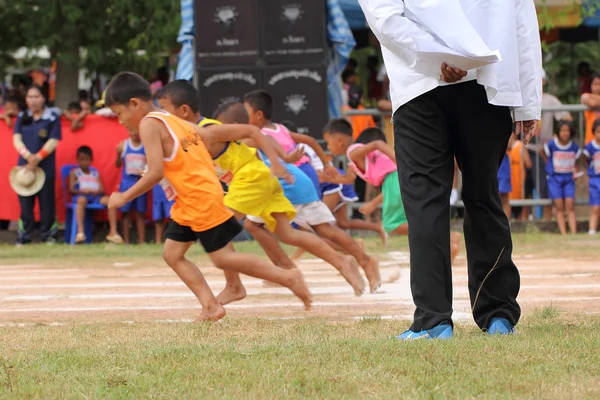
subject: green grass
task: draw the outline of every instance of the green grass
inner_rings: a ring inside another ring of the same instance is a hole
[[[119,246],[108,244],[98,244],[74,246],[64,245],[47,246],[42,244],[29,245],[21,248],[6,244],[0,244],[0,265],[36,263],[42,262],[46,265],[65,266],[75,265],[80,266],[92,265],[97,266],[111,266],[113,262],[130,261],[141,261],[152,264],[162,265],[162,246],[152,244]],[[513,235],[514,249],[514,254],[533,254],[539,257],[575,258],[582,259],[597,258],[600,245],[600,238],[591,238],[586,234],[564,237],[556,234],[542,233],[520,233]],[[406,237],[391,237],[385,250],[381,248],[379,240],[371,238],[364,239],[367,251],[373,254],[378,254],[385,258],[385,253],[389,251],[408,251],[408,242]],[[235,247],[237,251],[263,255],[264,253],[255,242],[236,242]],[[194,245],[187,254],[193,259],[207,259],[201,245]],[[288,253],[292,253],[292,247],[284,246]]]
[[[457,326],[455,339],[448,341],[399,342],[389,338],[406,328],[406,322],[367,318],[357,322],[335,323],[320,319],[277,321],[250,319],[230,319],[211,325],[142,323],[0,328],[0,397],[52,399],[157,398],[190,399],[210,398],[249,399],[329,398],[333,399],[384,398],[388,399],[411,398],[598,398],[600,394],[600,323],[599,319],[580,316],[567,320],[556,314],[541,311],[525,319],[519,326],[519,334],[511,337],[488,337],[474,327]]]

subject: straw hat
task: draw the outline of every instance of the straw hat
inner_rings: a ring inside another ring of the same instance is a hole
[[[14,191],[19,195],[25,197],[32,196],[38,193],[43,187],[46,177],[45,173],[42,169],[38,167],[33,171],[23,166],[18,167],[13,167],[10,172],[9,178],[10,184]]]

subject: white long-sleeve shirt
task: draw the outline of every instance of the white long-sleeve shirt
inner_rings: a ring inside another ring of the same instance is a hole
[[[424,66],[419,57],[419,44],[424,42],[436,42],[456,53],[477,55],[496,50],[500,51],[501,61],[472,70],[459,83],[475,79],[485,87],[489,103],[494,105],[510,107],[515,111],[515,121],[536,120],[541,119],[542,77],[541,46],[534,0],[359,0],[360,5],[373,32],[381,43],[383,57],[390,81],[391,98],[394,112],[402,105],[415,98],[446,83],[441,81],[439,69],[433,74],[431,66]]]

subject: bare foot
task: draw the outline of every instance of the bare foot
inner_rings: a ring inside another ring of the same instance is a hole
[[[291,257],[292,260],[296,261],[300,259],[303,254],[304,254],[305,250],[301,248],[297,248],[293,255]]]
[[[381,279],[378,260],[370,256],[367,264],[362,266],[368,281],[370,289],[370,293],[374,293],[374,292],[381,287]]]
[[[304,304],[306,312],[311,309],[312,301],[312,296],[302,274],[300,270],[297,269],[286,272],[289,277],[286,285]]]
[[[226,311],[224,307],[219,303],[215,303],[214,306],[202,310],[201,314],[197,317],[194,323],[208,322],[212,321],[216,321],[220,320],[225,317]]]
[[[451,232],[451,263],[453,263],[460,250],[461,234],[457,232]]]
[[[401,273],[400,268],[396,268],[391,274],[385,278],[384,283],[393,283],[397,281],[401,277]]]
[[[226,286],[216,298],[221,305],[225,305],[233,302],[243,300],[246,296],[246,289],[242,286],[238,286],[232,287]]]
[[[359,297],[364,293],[365,288],[365,284],[364,280],[360,274],[357,266],[356,262],[353,257],[349,256],[344,256],[344,262],[339,269],[339,271],[346,281],[351,285],[354,290],[356,296]]]

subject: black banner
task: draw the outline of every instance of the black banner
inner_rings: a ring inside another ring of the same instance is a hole
[[[197,66],[210,65],[227,65],[233,63],[255,64],[259,58],[259,20],[258,16],[259,4],[258,0],[195,0],[196,60]]]
[[[309,63],[325,61],[326,51],[326,28],[325,5],[323,0],[263,0],[261,14],[263,18],[262,29],[262,40],[265,62],[275,64],[296,62]]]
[[[327,81],[326,68],[324,64],[315,65],[275,66],[265,68],[263,85],[264,89],[270,93],[274,100],[274,110],[273,121],[280,123],[286,120],[294,122],[298,127],[299,133],[309,134],[316,138],[320,138],[322,129],[328,120],[327,87]]]
[[[226,69],[201,69],[197,70],[198,88],[200,95],[200,111],[203,116],[208,117],[212,117],[217,108],[224,104],[234,101],[242,101],[244,95],[248,92],[261,88],[261,69],[254,67],[235,67]]]

